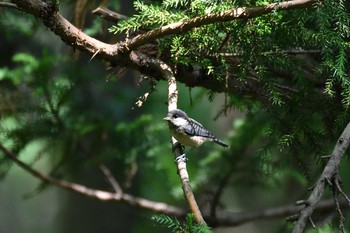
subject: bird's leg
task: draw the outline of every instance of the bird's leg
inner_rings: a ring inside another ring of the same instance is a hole
[[[175,158],[175,162],[178,162],[180,160],[185,159],[185,161],[186,163],[188,159],[186,158],[186,154],[192,150],[194,148],[191,148],[191,149],[184,153],[180,155]],[[181,143],[177,142],[172,146],[172,149],[173,153],[174,153],[176,149],[180,149],[180,148],[177,147],[181,147],[181,149],[180,151],[183,152],[185,149],[185,145],[184,147]]]
[[[178,142],[176,142],[172,147],[172,152],[173,152],[179,147],[181,147],[182,152],[183,151],[185,147],[181,144]]]
[[[186,159],[185,160],[186,163],[188,160],[186,156],[187,153],[191,152],[193,148],[191,148],[191,149],[184,153],[179,156],[176,157],[175,161],[177,162],[182,159]],[[185,147],[183,145],[183,151]]]

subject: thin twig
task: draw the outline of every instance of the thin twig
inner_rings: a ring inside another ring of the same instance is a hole
[[[316,229],[316,226],[314,222],[311,217],[310,215],[309,218],[310,219],[308,219],[312,227],[312,228]]]
[[[345,228],[344,224],[345,218],[343,214],[340,205],[338,197],[340,192],[347,201],[348,201],[348,197],[347,196],[343,191],[341,187],[340,182],[341,182],[339,173],[336,173],[332,178],[332,182],[333,196],[336,207],[336,210],[338,214],[339,218],[339,228],[341,232],[341,233],[345,233]]]
[[[342,190],[339,180],[339,174],[336,174],[335,178],[334,176],[334,180],[333,184],[334,183],[336,187],[338,192],[345,198],[350,208],[350,200],[346,193]]]
[[[234,171],[234,170],[232,167],[221,180],[219,183],[218,187],[214,194],[214,196],[211,202],[210,209],[210,216],[215,219],[216,217],[216,213],[217,207],[219,203],[219,201],[224,189],[226,186],[231,176]]]
[[[118,21],[127,19],[128,17],[124,15],[117,13],[102,6],[100,6],[93,10],[92,13],[101,17],[102,18],[112,22],[117,23]]]
[[[119,183],[112,174],[108,167],[103,164],[101,164],[100,163],[99,168],[105,176],[108,181],[111,185],[116,193],[117,194],[122,195],[123,193],[123,191]]]
[[[301,212],[298,221],[295,226],[292,233],[302,233],[304,230],[307,222],[321,198],[325,189],[328,184],[328,181],[332,179],[332,178],[338,171],[341,160],[345,153],[349,145],[350,141],[350,123],[348,123],[340,137],[337,142],[332,153],[332,155],[324,169],[321,175],[307,201],[309,205],[304,208]]]
[[[336,210],[338,214],[339,218],[339,228],[342,233],[345,233],[345,229],[344,224],[345,219],[340,206],[338,198],[338,190],[335,184],[333,186],[333,196],[336,207]],[[336,182],[338,181],[334,180],[336,184]]]
[[[8,2],[0,2],[0,7],[4,7],[11,8],[18,10],[18,6],[16,4]]]
[[[279,54],[292,55],[309,54],[320,54],[321,52],[321,50],[306,50],[293,49],[289,50],[273,51],[263,52],[262,55],[281,55]],[[226,58],[231,58],[240,57],[243,55],[240,53],[219,53],[219,55]]]

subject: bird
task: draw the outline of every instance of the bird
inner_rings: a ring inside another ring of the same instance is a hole
[[[225,148],[230,147],[215,136],[210,132],[201,124],[195,120],[191,118],[183,111],[179,109],[175,109],[168,112],[167,116],[163,119],[168,122],[169,129],[172,135],[178,142],[184,146],[188,146],[194,148],[198,147],[206,141],[212,141]]]

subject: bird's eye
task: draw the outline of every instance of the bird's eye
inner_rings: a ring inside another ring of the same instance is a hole
[[[174,114],[173,117],[174,118],[176,119],[178,116],[177,114]]]

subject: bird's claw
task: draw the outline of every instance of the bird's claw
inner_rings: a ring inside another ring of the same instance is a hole
[[[175,162],[176,162],[179,163],[177,162],[184,160],[182,161],[187,162],[186,154],[185,153],[181,155],[180,155],[175,158]]]

